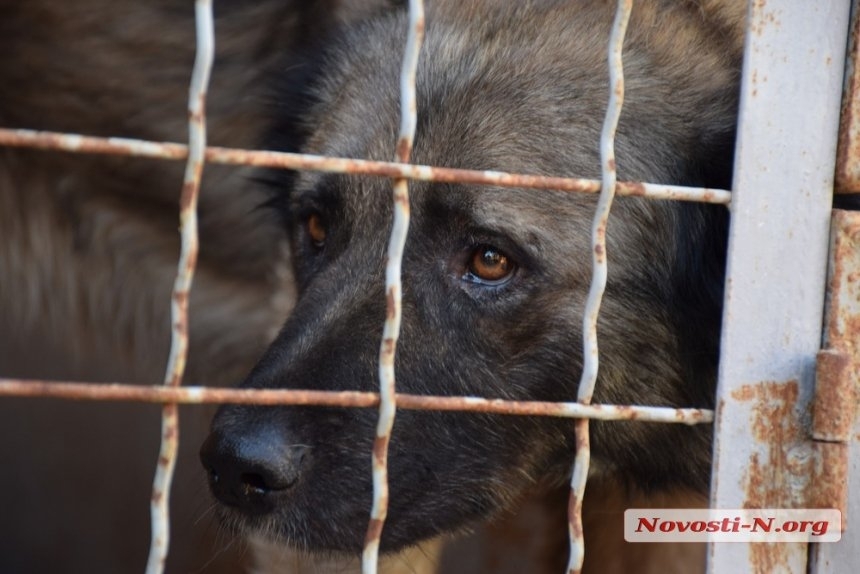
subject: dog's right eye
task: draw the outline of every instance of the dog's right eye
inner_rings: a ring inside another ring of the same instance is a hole
[[[304,227],[307,234],[313,246],[319,249],[325,246],[325,243],[327,235],[327,227],[322,217],[319,213],[311,213],[306,219]]]

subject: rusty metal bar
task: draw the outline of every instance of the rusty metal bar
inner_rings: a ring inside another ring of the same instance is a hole
[[[281,152],[247,150],[218,147],[208,147],[204,158],[211,163],[369,175],[392,178],[406,178],[411,180],[552,190],[571,192],[598,193],[601,187],[600,180],[529,175],[494,171],[471,170],[343,158],[338,158]],[[105,138],[53,132],[0,128],[0,145],[82,153],[130,156],[170,160],[181,160],[187,157],[187,145],[122,138]],[[654,199],[691,201],[729,205],[732,194],[727,190],[678,186],[636,182],[618,182],[615,193],[624,196],[639,196]]]
[[[714,439],[714,462],[710,505],[715,508],[806,508],[815,456],[808,428],[816,355],[820,347],[840,97],[842,89],[841,74],[832,73],[844,61],[850,0],[825,0],[801,5],[794,0],[750,2],[742,81],[724,309]],[[707,568],[709,573],[774,571],[807,574],[807,544],[710,543]]]
[[[395,355],[400,329],[402,313],[401,297],[402,293],[401,270],[410,219],[408,180],[401,177],[393,180],[393,224],[389,242],[385,275],[386,315],[379,355],[379,415],[372,453],[373,501],[362,557],[362,574],[376,574],[381,534],[387,515],[389,494],[387,461],[389,444],[396,411]],[[423,0],[409,0],[409,25],[400,79],[401,105],[401,126],[395,154],[397,162],[407,163],[410,157],[417,124],[417,108],[416,79],[419,55],[424,35],[424,11]]]
[[[212,388],[196,386],[174,387],[156,385],[110,384],[10,379],[0,379],[0,397],[40,398],[73,400],[163,403],[168,402],[191,405],[223,403],[265,405],[308,405],[353,408],[369,408],[379,406],[378,393],[351,391],[324,391],[312,390]],[[457,411],[522,416],[547,416],[567,418],[589,418],[599,420],[632,420],[661,423],[700,424],[713,422],[714,412],[706,409],[596,404],[588,406],[578,402],[515,401],[466,396],[445,396],[417,395],[396,393],[397,408],[413,410]]]
[[[602,298],[606,287],[608,271],[606,253],[606,228],[616,190],[617,176],[615,156],[615,135],[624,100],[624,84],[622,50],[628,22],[632,8],[632,0],[618,0],[617,7],[608,45],[608,64],[610,93],[600,141],[600,149],[602,173],[602,186],[592,226],[592,278],[583,318],[583,370],[578,389],[578,402],[590,405],[597,379],[599,364],[599,353],[597,337],[597,322]],[[585,550],[582,517],[582,507],[590,462],[589,418],[576,420],[575,426],[576,440],[576,452],[571,481],[571,490],[568,509],[570,552],[568,567],[569,574],[579,574],[582,570]]]
[[[816,408],[813,427],[816,472],[812,495],[813,502],[839,509],[843,512],[842,527],[845,533],[838,543],[814,545],[810,557],[810,574],[836,574],[846,571],[846,565],[853,565],[860,554],[860,537],[857,526],[860,513],[860,383],[860,212],[837,211],[833,212],[828,279],[828,294],[825,315],[824,350],[818,356],[830,356],[832,376],[820,376],[823,364],[819,360],[819,375],[816,381]]]
[[[188,155],[180,202],[180,219],[181,249],[171,303],[172,338],[164,385],[175,388],[180,386],[185,369],[188,349],[188,301],[199,249],[197,217],[197,205],[206,147],[205,98],[214,58],[214,27],[211,0],[195,0],[195,14],[197,47],[189,94],[189,136]],[[179,434],[178,407],[177,403],[167,403],[163,406],[161,443],[151,497],[152,540],[146,570],[147,574],[161,574],[164,570],[169,544],[169,493],[177,457]]]
[[[860,37],[860,11],[857,6],[858,2],[853,0],[853,12],[848,47],[848,57],[845,62],[844,81],[835,178],[836,192],[841,193],[860,193],[860,68],[857,61],[860,48]]]

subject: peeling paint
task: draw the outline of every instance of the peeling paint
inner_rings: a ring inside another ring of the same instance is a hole
[[[765,457],[754,451],[749,460],[743,481],[744,495],[743,508],[800,508],[805,506],[805,488],[813,459],[806,429],[799,421],[806,417],[797,414],[799,391],[798,381],[792,380],[784,382],[764,382],[742,386],[731,392],[732,398],[740,402],[752,403],[750,421],[751,438],[764,447]],[[750,545],[751,571],[760,572],[788,571],[794,554],[790,544],[762,543]]]

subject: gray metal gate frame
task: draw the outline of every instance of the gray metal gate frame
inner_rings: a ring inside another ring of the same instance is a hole
[[[821,376],[816,378],[816,357],[821,345],[830,234],[831,207],[850,7],[850,0],[832,0],[802,3],[791,0],[751,1],[750,5],[741,98],[716,414],[711,506],[717,508],[803,508],[836,507],[843,511],[843,528],[852,508],[843,500],[848,437],[814,436],[817,427],[840,415],[853,417],[854,393],[827,402],[826,386],[836,381],[851,392],[851,357],[844,353],[835,361],[825,353],[819,362]],[[860,543],[855,529],[845,531],[839,543],[812,545],[793,543],[709,544],[708,572],[852,572]],[[841,213],[834,220],[834,239],[838,238],[857,214]],[[848,311],[848,305],[830,305],[831,314]],[[855,437],[852,465],[860,465]],[[860,502],[855,495],[850,501],[856,517]],[[830,302],[843,301],[845,293]],[[843,289],[850,283],[846,273]]]

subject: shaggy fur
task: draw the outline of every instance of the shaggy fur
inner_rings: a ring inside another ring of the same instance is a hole
[[[596,197],[558,192],[413,182],[411,189],[412,221],[403,264],[404,316],[397,358],[398,390],[406,393],[565,401],[575,396],[581,365],[581,315],[591,273],[589,231]],[[419,121],[413,160],[421,164],[599,178],[598,139],[607,99],[606,45],[615,2],[542,0],[528,2],[440,0],[428,3],[426,39],[417,80]],[[617,200],[608,227],[609,282],[600,319],[601,371],[595,402],[707,408],[713,405],[727,210],[719,206],[624,198]],[[242,387],[375,390],[378,348],[385,311],[382,270],[391,220],[390,182],[378,178],[302,173],[275,181],[278,204],[290,236],[298,291],[297,307]],[[360,552],[371,502],[369,459],[376,420],[375,410],[230,407],[221,409],[202,453],[223,519],[245,531],[316,551]],[[625,45],[626,98],[616,143],[620,179],[715,187],[729,187],[736,114],[744,3],[653,1],[636,2]],[[395,551],[434,536],[472,526],[509,509],[527,493],[567,482],[574,445],[573,425],[568,420],[399,411],[390,452],[391,504],[381,543],[384,551]],[[406,27],[406,10],[396,7],[341,31],[321,59],[304,69],[319,72],[299,98],[286,87],[285,101],[308,104],[273,121],[272,140],[281,149],[355,158],[391,159],[396,141],[399,112],[398,77]],[[707,488],[711,439],[708,428],[631,422],[592,425],[592,449],[598,471],[649,492]],[[511,262],[512,272],[500,281],[480,280],[472,261],[490,249]]]
[[[71,380],[159,383],[163,379],[169,344],[169,301],[179,250],[178,197],[182,181],[182,163],[0,148],[0,376]],[[0,474],[0,572],[122,572],[142,569],[149,541],[149,497],[159,438],[159,410],[153,406],[0,400],[0,457],[5,471]],[[185,0],[81,0],[73,2],[0,0],[0,126],[177,141],[187,140],[187,97],[195,46],[193,2]],[[260,206],[268,196],[251,181],[252,170],[206,166],[200,208],[202,248],[191,300],[191,345],[186,381],[197,384],[227,384],[244,375],[277,331],[293,300],[285,236],[275,216]],[[372,2],[357,1],[342,9],[337,1],[224,1],[215,2],[216,60],[208,103],[209,139],[212,144],[256,148],[262,138],[271,74],[280,74],[285,55],[308,48],[335,19],[349,19],[371,8]],[[212,413],[183,408],[180,462],[174,487],[170,571],[236,572],[241,541],[214,556],[215,527],[209,501],[201,494],[196,454]]]

